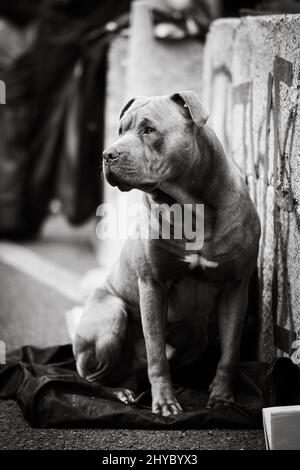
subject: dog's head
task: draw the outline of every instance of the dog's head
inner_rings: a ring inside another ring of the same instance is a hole
[[[202,127],[208,119],[208,115],[195,92],[187,91],[166,96],[150,97],[140,97],[130,100],[123,109],[120,116],[119,137],[112,145],[103,151],[103,166],[105,175],[109,183],[123,191],[135,188],[150,192],[157,188],[165,181],[171,181],[183,172],[187,163],[186,158],[192,158],[194,152],[195,138],[195,127]]]

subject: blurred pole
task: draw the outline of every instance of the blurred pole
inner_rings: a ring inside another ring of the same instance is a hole
[[[156,50],[158,46],[155,40],[151,12],[150,2],[146,0],[135,0],[132,4],[131,10],[130,31],[128,50],[127,75],[125,85],[125,102],[134,97],[144,95],[155,95],[160,93],[158,83],[155,79],[155,75],[158,65],[156,59]],[[134,204],[141,204],[143,193],[137,190],[133,190],[128,193],[120,193],[120,198],[123,199],[123,203],[130,207]],[[127,225],[128,221],[123,219],[122,222]]]
[[[155,4],[153,0],[137,0],[132,2],[129,35],[127,50],[126,71],[122,76],[118,76],[119,86],[124,88],[124,101],[118,105],[118,114],[114,116],[116,132],[118,127],[118,117],[122,107],[129,99],[143,95],[148,96],[170,94],[183,89],[193,89],[201,95],[202,81],[202,70],[203,44],[199,40],[187,38],[180,40],[161,40],[155,38],[154,28],[151,10]],[[133,209],[133,205],[141,203],[143,193],[137,190],[123,193],[109,185],[105,181],[104,201],[113,205],[118,211],[118,218],[119,232],[124,234],[132,219],[129,213]],[[109,266],[117,259],[125,239],[99,241],[98,258],[100,265]],[[114,109],[116,104],[111,101],[118,101],[118,93],[111,90],[108,95],[108,109]],[[117,131],[114,137],[109,136],[108,146],[117,136]],[[112,119],[108,115],[106,123]],[[114,65],[117,69],[119,64]]]
[[[152,62],[155,60],[155,42],[149,2],[145,0],[136,0],[132,3],[131,18],[131,24],[128,51],[128,65],[126,83],[126,98],[130,99],[131,97],[148,94],[150,95],[153,89],[157,88],[154,83],[149,82],[149,78],[153,73],[153,68],[158,65]]]
[[[149,68],[152,67],[151,63],[151,58],[154,53],[154,42],[151,15],[148,2],[144,1],[134,1],[131,6],[130,25],[128,45],[127,66],[126,73],[124,79],[124,104],[133,97],[140,95],[153,94],[149,92]],[[105,180],[104,185],[104,202],[113,205],[118,215],[117,234],[125,234],[130,223],[128,211],[135,204],[141,204],[142,200],[142,194],[139,190],[134,190],[124,193],[112,187]],[[111,266],[118,258],[125,241],[124,237],[112,239],[100,240],[99,250],[97,256],[100,264],[105,267]],[[107,223],[114,223],[112,220]]]
[[[222,16],[223,16],[223,0],[207,0],[208,5],[209,5],[212,16],[212,18],[218,18]]]

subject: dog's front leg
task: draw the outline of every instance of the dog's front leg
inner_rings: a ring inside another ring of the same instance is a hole
[[[165,334],[167,310],[167,297],[166,293],[160,285],[153,280],[149,278],[145,280],[139,279],[140,306],[141,312],[142,324],[146,347],[148,367],[148,375],[151,386],[152,396],[152,409],[153,413],[161,414],[164,416],[168,416],[172,414],[177,414],[183,410],[175,397],[172,386],[168,361],[166,355],[166,345]]]
[[[221,357],[217,369],[215,377],[210,387],[210,395],[208,405],[210,407],[220,404],[234,401],[234,395],[237,378],[237,374],[240,357],[240,346],[242,333],[247,309],[248,297],[248,289],[249,279],[245,278],[226,289],[220,296],[218,308],[218,314],[219,332],[221,347]]]

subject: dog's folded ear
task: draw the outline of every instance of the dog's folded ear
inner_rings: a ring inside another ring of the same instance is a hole
[[[122,118],[125,113],[131,106],[135,100],[137,98],[133,98],[129,100],[125,105],[121,111],[119,118],[119,120]]]
[[[207,111],[206,111],[199,98],[195,91],[181,91],[171,95],[171,99],[177,102],[182,102],[183,105],[188,108],[191,117],[196,126],[201,127],[205,124],[209,116]]]

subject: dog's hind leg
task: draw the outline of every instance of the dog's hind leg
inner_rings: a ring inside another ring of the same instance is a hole
[[[100,288],[96,290],[88,300],[77,330],[73,347],[78,373],[86,379],[92,382],[99,383],[108,393],[112,394],[123,402],[134,402],[134,397],[133,392],[125,387],[112,387],[127,380],[131,372],[131,345],[127,335],[128,325],[128,316],[125,304],[122,299],[110,293],[105,289]]]

